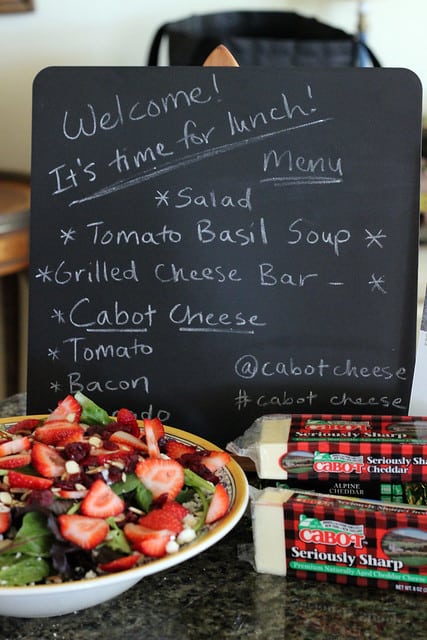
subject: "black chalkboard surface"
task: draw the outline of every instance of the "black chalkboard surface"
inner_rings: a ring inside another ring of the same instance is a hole
[[[409,71],[393,69],[158,68],[47,68],[34,82],[33,124],[28,412],[47,412],[66,394],[81,391],[112,412],[126,405],[140,416],[157,415],[167,423],[191,431],[222,445],[244,430],[259,415],[270,412],[405,413],[408,408],[415,349],[420,158],[421,93],[419,80]]]

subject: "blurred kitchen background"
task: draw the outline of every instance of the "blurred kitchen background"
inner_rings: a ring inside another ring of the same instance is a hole
[[[364,17],[365,38],[383,66],[409,68],[418,75],[423,86],[427,86],[427,56],[426,52],[427,0],[371,0],[364,2],[353,0],[197,0],[78,0],[0,0],[0,176],[6,180],[0,188],[0,262],[8,265],[0,273],[1,285],[0,314],[0,398],[25,389],[26,329],[25,321],[27,286],[24,267],[7,253],[13,245],[21,255],[28,243],[28,229],[12,228],[9,212],[18,213],[19,224],[23,225],[29,197],[26,181],[30,174],[31,120],[32,81],[40,70],[51,65],[134,66],[146,64],[151,41],[158,27],[166,22],[184,18],[194,13],[203,14],[222,11],[240,10],[293,11],[305,16],[309,16],[350,33],[356,33],[361,12]],[[426,221],[422,219],[420,240],[419,299],[420,311],[425,294],[427,277],[427,172],[424,177],[421,211],[425,211]],[[7,180],[11,176],[17,180],[12,190]],[[424,94],[423,113],[427,115],[427,98]],[[18,210],[14,210],[10,198],[16,198]],[[163,64],[167,64],[166,52],[162,50]],[[15,355],[16,342],[21,346]]]

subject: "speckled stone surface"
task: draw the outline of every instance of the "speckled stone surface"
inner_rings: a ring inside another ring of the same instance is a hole
[[[287,638],[294,640],[408,640],[424,640],[427,636],[427,600],[423,597],[392,592],[301,581],[256,573],[250,561],[252,537],[250,519],[245,515],[234,530],[213,547],[179,566],[144,579],[129,591],[107,603],[76,613],[54,618],[26,619],[0,617],[0,640],[70,640],[76,638],[83,640],[201,640],[208,639],[283,640]],[[17,415],[25,413],[25,398],[19,396],[0,404],[0,416]]]
[[[26,411],[26,393],[21,393],[10,397],[4,400],[0,401],[0,418],[12,416],[25,415]]]

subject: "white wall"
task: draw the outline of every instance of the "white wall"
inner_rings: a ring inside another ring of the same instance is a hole
[[[31,102],[32,80],[39,70],[49,65],[142,65],[146,63],[148,48],[155,30],[164,22],[185,17],[193,13],[206,13],[225,10],[291,10],[313,17],[350,32],[356,31],[357,1],[352,0],[238,0],[179,0],[35,0],[35,12],[20,14],[0,14],[0,170],[30,172]],[[369,0],[369,43],[384,66],[409,68],[419,75],[423,85],[427,86],[427,60],[425,43],[427,30],[427,0]],[[424,113],[427,109],[426,97],[424,98]]]

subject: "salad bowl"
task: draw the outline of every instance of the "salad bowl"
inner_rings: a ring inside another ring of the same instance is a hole
[[[178,551],[159,558],[154,558],[139,566],[129,569],[82,579],[54,583],[19,586],[2,586],[0,573],[0,615],[24,618],[33,618],[60,616],[91,607],[112,599],[131,588],[141,580],[153,574],[167,570],[196,556],[215,544],[234,528],[244,514],[248,501],[248,484],[244,472],[235,460],[231,459],[229,463],[220,470],[220,479],[227,491],[230,500],[228,512],[220,519],[201,531],[193,541],[180,547]],[[173,427],[164,426],[166,435],[183,443],[208,451],[222,451],[217,446],[198,436]],[[0,426],[9,427],[24,419],[33,418],[42,419],[46,416],[20,416],[0,419]]]

